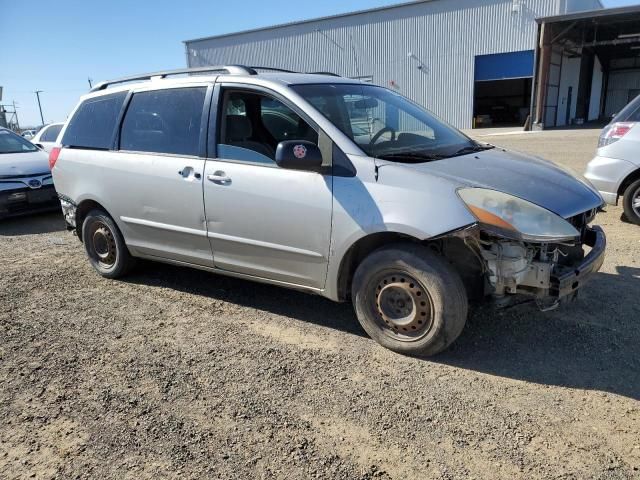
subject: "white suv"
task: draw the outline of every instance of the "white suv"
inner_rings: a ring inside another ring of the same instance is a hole
[[[120,277],[132,267],[134,258],[146,258],[289,287],[319,294],[336,301],[352,300],[362,328],[385,347],[412,355],[432,355],[444,349],[459,336],[465,323],[470,299],[494,298],[505,304],[520,294],[535,299],[542,308],[554,308],[561,299],[571,299],[604,259],[605,238],[601,228],[589,226],[603,200],[593,188],[548,162],[477,143],[402,96],[384,88],[326,74],[305,74],[237,66],[163,72],[102,83],[82,98],[61,134],[61,147],[51,150],[50,163],[68,225],[76,231],[94,268],[106,278]]]
[[[56,144],[57,139],[65,123],[54,123],[45,126],[36,133],[30,140],[34,145],[47,152],[49,152]]]

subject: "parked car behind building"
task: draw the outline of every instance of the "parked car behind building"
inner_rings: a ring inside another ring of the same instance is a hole
[[[574,298],[588,277],[602,266],[606,242],[602,229],[590,226],[603,200],[591,186],[548,162],[479,144],[393,91],[337,76],[275,72],[261,73],[251,67],[210,67],[210,74],[169,79],[177,71],[151,74],[98,85],[80,101],[61,135],[61,147],[51,150],[50,161],[67,223],[77,231],[93,267],[107,279],[123,276],[138,256],[313,292],[337,301],[352,300],[359,321],[370,336],[388,348],[413,355],[432,355],[444,349],[459,336],[467,319],[468,299],[498,298],[504,304],[521,294],[537,300],[541,308],[554,308],[562,300]]]
[[[29,140],[36,134],[36,130],[30,129],[31,130],[26,130],[21,133],[21,136],[26,139]]]

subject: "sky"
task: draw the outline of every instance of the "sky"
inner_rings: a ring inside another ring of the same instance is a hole
[[[404,0],[296,0],[183,0],[179,2],[172,0],[109,0],[103,3],[92,0],[32,0],[28,1],[0,0],[0,86],[4,87],[2,104],[16,102],[20,126],[35,126],[41,123],[35,91],[42,90],[40,97],[45,123],[64,121],[80,96],[88,90],[88,77],[95,82],[138,73],[186,67],[183,41],[191,39],[398,3]],[[606,7],[640,4],[640,0],[603,0]]]

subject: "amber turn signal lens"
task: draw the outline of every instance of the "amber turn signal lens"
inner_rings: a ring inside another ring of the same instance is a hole
[[[517,230],[512,225],[501,218],[483,209],[473,205],[468,205],[468,207],[473,213],[481,223],[495,226],[500,228],[515,231]]]

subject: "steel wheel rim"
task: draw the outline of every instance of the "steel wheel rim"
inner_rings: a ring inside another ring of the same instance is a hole
[[[632,209],[637,216],[640,217],[640,187],[638,187],[634,193],[633,193],[631,201],[631,205]]]
[[[112,268],[116,262],[117,258],[117,245],[112,231],[106,224],[101,221],[97,221],[93,223],[90,233],[91,250],[94,260],[100,264],[104,268]]]
[[[403,272],[392,271],[381,273],[373,283],[374,289],[372,310],[378,324],[385,334],[398,341],[412,342],[423,338],[430,332],[433,325],[433,304],[427,289],[413,277]]]

